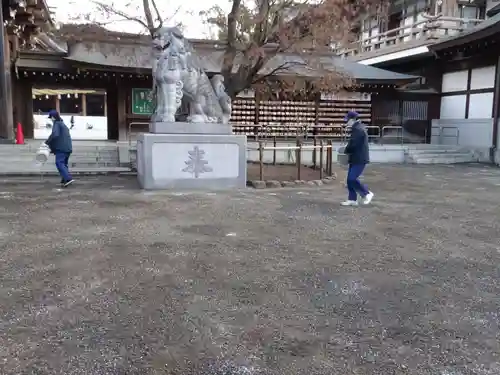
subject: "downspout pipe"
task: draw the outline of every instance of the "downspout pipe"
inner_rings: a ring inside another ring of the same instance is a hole
[[[496,152],[497,154],[498,145],[499,129],[500,107],[500,55],[498,56],[496,67],[495,85],[494,94],[493,111],[492,115],[493,121],[492,142],[492,146],[490,149],[490,159],[491,163],[496,164],[495,157]]]
[[[6,64],[4,50],[5,52],[5,31],[3,13],[5,7],[3,5],[3,1],[0,1],[1,6],[0,11],[0,115],[3,123],[5,120],[4,116],[6,116],[8,110],[7,89],[6,80],[6,76],[5,71],[9,68]],[[1,138],[5,138],[7,135],[2,131],[0,135]],[[1,126],[7,126],[10,124],[1,124]]]

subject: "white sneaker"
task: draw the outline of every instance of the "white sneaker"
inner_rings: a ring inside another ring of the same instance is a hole
[[[362,202],[364,205],[368,205],[372,200],[374,196],[375,195],[371,192],[368,192],[368,193],[364,198]]]
[[[340,204],[343,206],[358,206],[358,202],[356,201],[348,200],[343,202]]]

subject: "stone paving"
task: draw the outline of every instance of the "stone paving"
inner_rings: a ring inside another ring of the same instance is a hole
[[[141,192],[133,177],[86,177],[67,190],[57,189],[56,178],[22,178],[0,179],[0,374],[176,374],[205,374],[444,375],[500,375],[500,241],[500,170],[476,165],[451,167],[371,166],[365,178],[377,195],[372,206],[355,208],[338,206],[346,194],[340,183],[324,187],[201,193]]]

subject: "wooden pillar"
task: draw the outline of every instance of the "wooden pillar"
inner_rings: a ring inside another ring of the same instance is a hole
[[[490,159],[492,163],[496,164],[496,152],[498,148],[499,129],[500,113],[500,55],[497,60],[496,69],[494,89],[494,94],[492,114],[493,129],[492,130],[492,146],[490,150]]]
[[[126,94],[123,90],[119,90],[116,85],[112,85],[114,86],[109,86],[106,90],[106,97],[105,95],[106,102],[105,106],[106,106],[107,127],[108,139],[115,140],[124,141],[126,136],[125,127],[126,129],[125,120],[126,122],[125,111],[120,110],[121,106],[120,99]]]
[[[81,100],[82,116],[87,116],[87,109],[86,94],[84,93],[80,95]]]
[[[107,116],[108,112],[107,99],[107,92],[105,92],[104,95],[104,116],[108,117]]]
[[[116,106],[118,122],[118,140],[123,141],[128,140],[128,136],[127,111],[127,90],[117,89],[117,102]]]
[[[7,33],[4,25],[3,14],[3,8],[0,12],[0,138],[10,143],[14,138],[14,123],[13,114],[12,91],[11,58],[10,57],[10,47]]]
[[[34,138],[34,131],[33,108],[32,86],[30,82],[16,80],[14,93],[15,93],[14,99],[15,119],[14,117],[15,123],[20,122],[22,125],[25,138],[30,139]]]
[[[55,108],[58,113],[60,113],[60,94],[59,94],[55,96]]]

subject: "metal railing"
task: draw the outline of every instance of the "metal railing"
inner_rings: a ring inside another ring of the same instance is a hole
[[[398,137],[403,145],[404,141],[404,137],[403,130],[404,130],[402,126],[383,126],[381,130],[381,143],[383,143],[385,138],[386,139],[393,139],[395,138],[398,139]]]
[[[327,126],[317,125],[309,128],[309,132],[305,133],[295,132],[296,127],[286,125],[270,127],[255,125],[253,130],[249,132],[249,127],[245,126],[233,125],[233,133],[236,134],[246,135],[249,139],[269,141],[277,138],[284,141],[289,140],[295,140],[298,138],[305,140],[310,140],[314,141],[319,139],[332,140],[343,143],[347,141],[349,134],[349,127],[345,126]],[[401,144],[404,143],[404,128],[401,126],[388,126],[380,127],[375,125],[365,126],[370,142],[384,143],[384,139],[399,139]],[[389,133],[393,130],[393,134]]]
[[[330,140],[334,140],[342,143],[347,141],[349,134],[349,127],[337,125],[315,125],[311,126],[299,125],[256,125],[252,126],[244,125],[237,125],[233,124],[232,129],[234,134],[245,135],[250,139],[257,141],[261,140],[268,141],[278,138],[285,141],[290,140],[294,141],[298,138],[314,141],[318,139]],[[374,125],[365,126],[370,142],[374,142],[383,143],[384,138],[400,139],[402,144],[404,141],[403,126],[385,126],[381,127]],[[150,123],[142,122],[131,122],[128,127],[127,137],[130,147],[134,139],[133,134],[133,128],[138,126],[147,127]],[[396,131],[392,134],[389,134],[390,131]]]
[[[131,122],[128,127],[127,134],[127,138],[129,142],[129,146],[133,145],[132,144],[132,133],[133,135],[132,129],[137,126],[139,125],[142,127],[147,127],[149,130],[149,122]]]
[[[376,35],[367,38],[363,38],[344,47],[336,49],[336,52],[343,57],[351,57],[365,52],[369,52],[398,44],[403,44],[412,40],[435,39],[457,34],[484,21],[481,19],[470,19],[451,17],[440,15],[433,16],[428,14],[422,14],[423,19],[410,25],[406,25],[386,31]]]
[[[437,134],[432,134],[432,137],[437,137],[438,139],[438,144],[442,145],[443,143],[443,139],[446,138],[455,138],[455,144],[459,146],[459,140],[460,132],[458,127],[450,126],[440,126],[436,127],[432,127],[433,130],[436,129],[438,130]],[[445,134],[445,130],[450,130],[454,133],[450,134]]]

